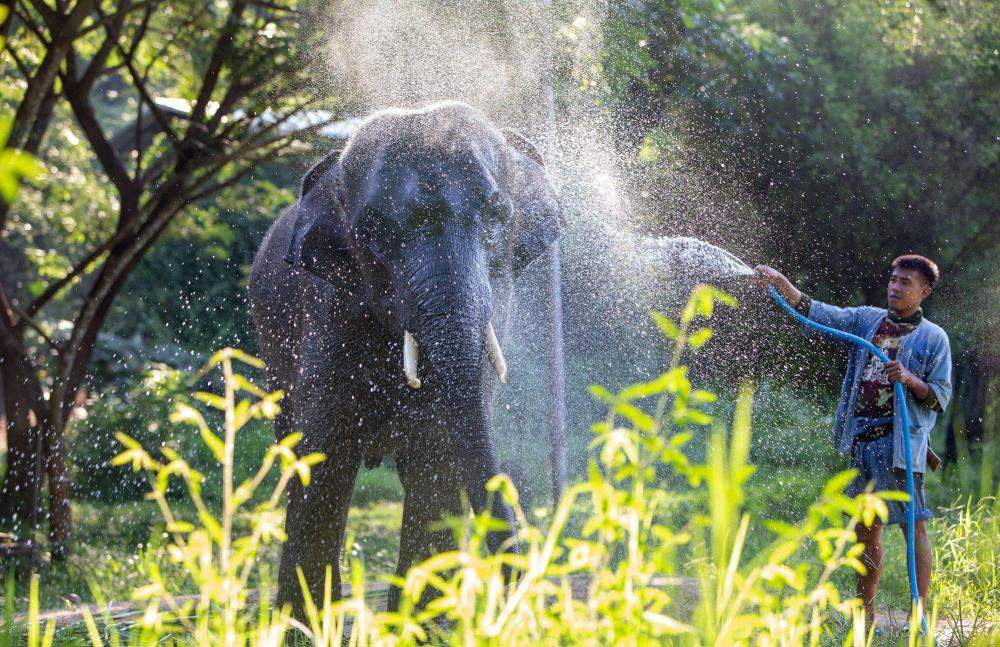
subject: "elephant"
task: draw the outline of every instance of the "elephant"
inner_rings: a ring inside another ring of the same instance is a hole
[[[296,452],[323,452],[327,459],[314,467],[310,486],[290,485],[284,545],[279,569],[277,602],[301,613],[302,593],[296,570],[300,567],[314,600],[320,598],[327,565],[332,566],[334,592],[340,594],[339,560],[353,486],[361,463],[372,468],[392,453],[405,492],[397,574],[403,577],[411,565],[453,544],[450,530],[437,523],[443,516],[461,514],[466,500],[477,513],[487,509],[507,527],[488,536],[490,551],[517,551],[514,513],[500,496],[489,496],[484,485],[500,471],[492,434],[492,405],[498,384],[506,381],[507,368],[502,349],[514,280],[556,241],[563,225],[561,206],[537,148],[516,130],[499,130],[481,112],[462,102],[443,102],[416,109],[385,109],[366,118],[340,151],[329,154],[304,175],[299,199],[271,225],[254,259],[249,280],[250,301],[270,389],[286,391],[275,427],[279,439],[296,430],[303,434]],[[391,589],[389,607],[398,607],[400,591]]]

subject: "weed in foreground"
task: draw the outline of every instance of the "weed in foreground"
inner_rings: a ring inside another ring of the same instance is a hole
[[[300,458],[293,453],[297,434],[269,448],[258,474],[234,488],[231,460],[237,432],[251,419],[276,415],[280,393],[267,394],[233,371],[234,360],[258,366],[260,361],[228,348],[216,354],[205,370],[223,369],[224,394],[196,393],[194,398],[224,414],[223,437],[212,432],[203,413],[189,404],[178,405],[170,420],[194,426],[222,466],[222,507],[214,512],[199,496],[205,478],[169,449],[159,461],[127,436],[119,438],[127,448],[114,460],[150,474],[151,494],[166,520],[169,539],[149,565],[149,577],[132,595],[146,610],[126,631],[85,616],[89,642],[96,645],[167,643],[280,645],[291,630],[307,643],[322,645],[410,644],[422,641],[469,644],[769,644],[865,644],[863,611],[853,596],[843,598],[830,579],[838,571],[862,570],[853,526],[888,514],[883,499],[868,493],[850,499],[841,492],[853,473],[835,475],[798,524],[764,521],[773,534],[772,543],[752,556],[743,552],[752,517],[743,509],[744,485],[754,469],[749,463],[752,387],[742,387],[730,431],[705,410],[716,395],[693,387],[681,362],[686,351],[695,351],[712,336],[707,326],[691,332],[692,326],[711,316],[716,303],[735,305],[731,298],[712,287],[697,287],[677,323],[657,314],[657,322],[674,346],[671,363],[658,378],[613,392],[595,385],[590,392],[607,405],[607,417],[593,426],[593,453],[586,479],[568,489],[551,514],[535,524],[523,511],[514,482],[502,474],[487,485],[515,509],[520,553],[489,554],[485,537],[499,523],[484,513],[452,520],[457,546],[412,568],[404,579],[386,578],[403,591],[398,612],[377,611],[367,602],[365,568],[361,560],[348,560],[351,596],[337,600],[328,583],[322,600],[306,600],[306,617],[300,621],[271,606],[266,573],[255,579],[265,583],[255,601],[250,588],[251,573],[264,568],[256,558],[264,543],[284,540],[278,504],[282,492],[292,477],[308,483],[310,466],[323,458],[314,454]],[[233,518],[273,468],[281,473],[272,495],[251,510],[248,535],[233,534]],[[182,481],[197,513],[189,520],[175,516],[164,493],[173,478]],[[670,575],[694,573],[699,593],[693,612],[679,601]],[[679,496],[705,502],[682,526],[671,524],[671,502]],[[706,462],[690,462],[684,448],[695,434],[708,434]],[[51,644],[53,635],[48,625],[43,632],[35,608],[29,622],[29,644]],[[175,594],[181,582],[193,583],[200,593],[186,598]],[[687,484],[670,492],[661,485],[664,481]],[[239,392],[249,393],[257,399],[235,402]],[[571,516],[582,516],[581,524],[568,524]],[[694,559],[680,561],[681,548]]]

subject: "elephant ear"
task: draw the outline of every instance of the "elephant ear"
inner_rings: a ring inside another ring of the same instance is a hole
[[[340,178],[339,152],[329,155],[310,169],[303,178],[301,194],[297,207],[298,213],[285,259],[289,264],[303,269],[331,283],[341,282],[354,263],[347,237],[346,215],[343,208]]]
[[[518,275],[558,239],[563,223],[562,209],[544,168],[544,161],[538,149],[522,133],[506,128],[503,133],[512,150],[510,155],[511,163],[510,174],[511,198],[515,211],[514,238],[511,252],[513,272]]]

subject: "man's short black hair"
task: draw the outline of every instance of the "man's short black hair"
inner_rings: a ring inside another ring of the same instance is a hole
[[[930,287],[934,287],[939,280],[940,274],[938,267],[934,262],[925,256],[914,254],[906,254],[895,258],[892,262],[892,268],[897,269],[914,270],[921,274],[925,281]]]

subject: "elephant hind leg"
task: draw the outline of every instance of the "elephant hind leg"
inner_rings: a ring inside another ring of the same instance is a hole
[[[440,523],[447,515],[456,516],[462,514],[461,483],[457,473],[449,461],[443,461],[440,452],[430,451],[430,445],[416,449],[408,449],[397,454],[397,468],[405,493],[398,562],[396,570],[396,577],[404,578],[410,567],[437,553],[454,548],[454,539],[452,530]],[[401,591],[393,586],[389,592],[387,607],[390,611],[399,610]],[[426,591],[421,603],[429,601]]]
[[[360,461],[360,455],[330,452],[326,460],[313,467],[311,484],[304,488],[298,479],[294,479],[289,489],[285,526],[288,539],[283,548],[279,570],[277,606],[289,604],[295,617],[303,620],[303,594],[296,569],[301,569],[311,596],[318,605],[322,602],[327,566],[331,568],[333,596],[335,600],[341,598],[341,579],[339,569],[339,557],[342,549],[351,496]]]

